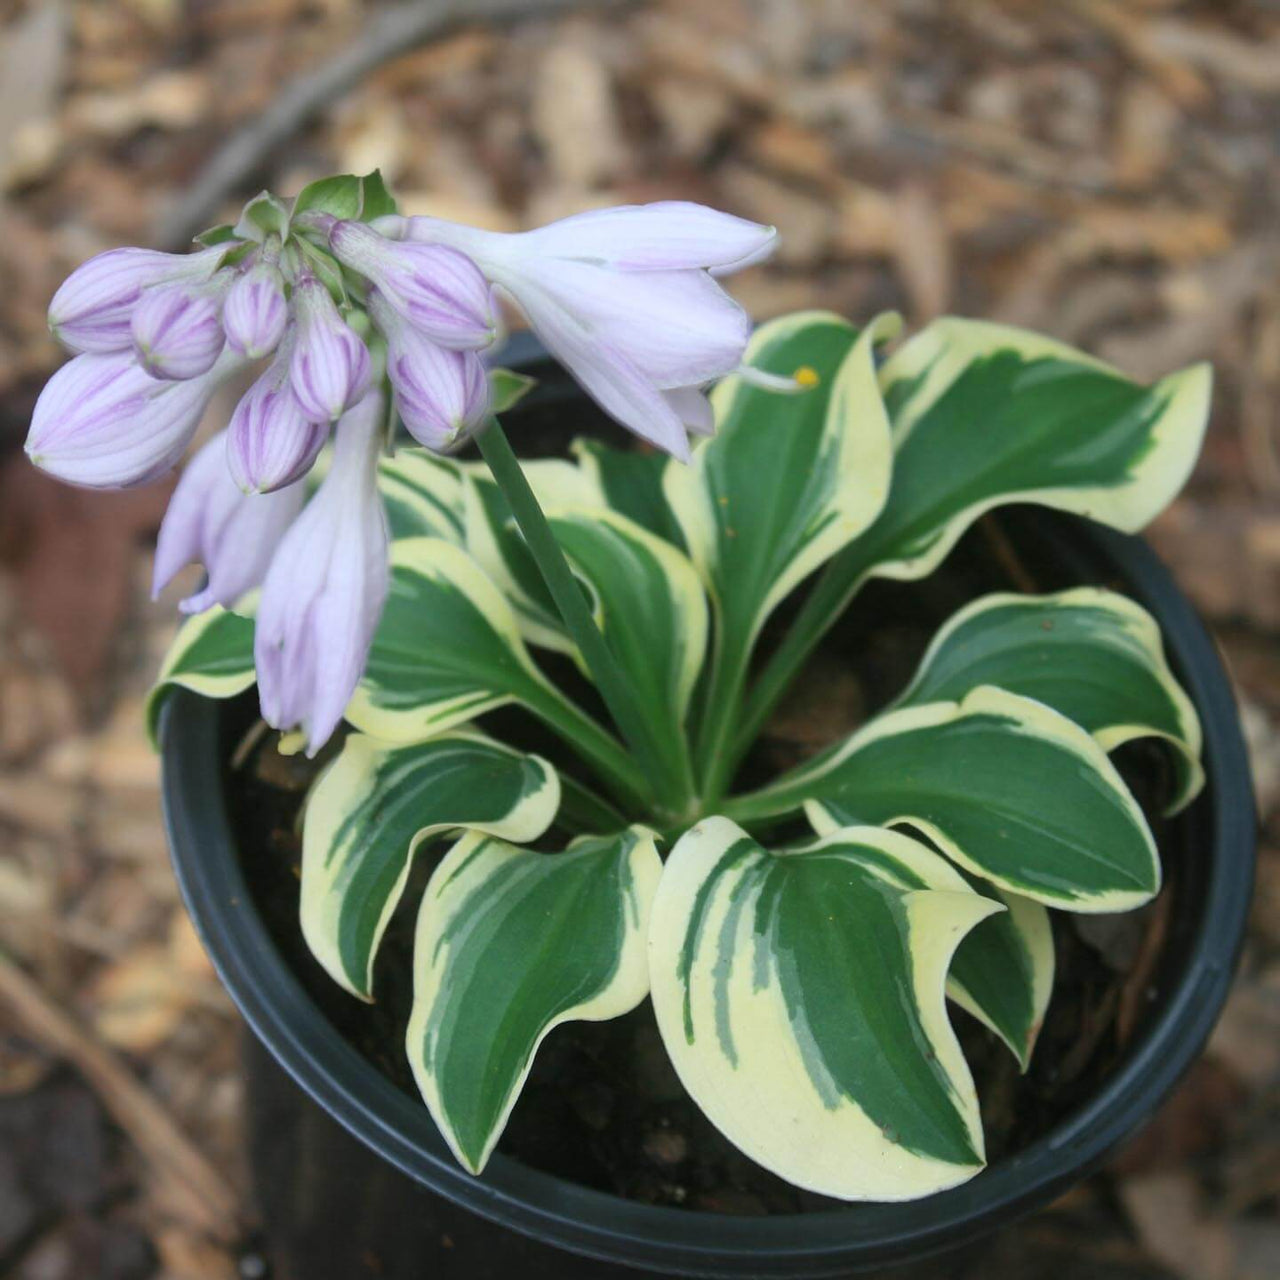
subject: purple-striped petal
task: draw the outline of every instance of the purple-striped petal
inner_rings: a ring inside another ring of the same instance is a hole
[[[204,564],[208,578],[203,588],[180,602],[182,612],[197,613],[219,604],[231,608],[244,594],[261,584],[278,543],[306,501],[305,485],[300,482],[269,494],[244,494],[234,482],[228,468],[225,430],[210,440],[187,465],[170,500],[158,535],[153,574],[153,599],[182,568],[193,562]]]
[[[343,320],[325,286],[312,276],[299,281],[295,287],[293,299],[297,323],[297,338],[290,365],[290,376],[294,392],[305,413],[315,420],[327,423],[336,420],[368,391],[371,371],[370,356],[365,343]]]
[[[211,368],[226,343],[221,324],[221,298],[219,293],[183,285],[162,285],[146,290],[133,309],[131,323],[134,350],[140,363],[154,378],[176,380],[193,379]]]
[[[774,230],[681,201],[587,213],[516,236],[487,232],[428,218],[379,218],[376,229],[403,242],[452,247],[470,256],[484,273],[522,308],[534,330],[605,410],[629,428],[679,457],[688,457],[688,432],[709,433],[714,425],[699,388],[739,367],[750,333],[750,319],[708,273],[732,270],[769,253],[775,239]]]
[[[311,469],[328,436],[329,420],[318,421],[301,406],[290,384],[287,353],[281,353],[243,396],[235,408],[227,433],[226,454],[230,475],[243,492],[269,493],[294,483]]]
[[[333,464],[320,489],[283,538],[265,578],[255,628],[255,659],[263,718],[277,729],[304,728],[310,754],[314,755],[334,731],[362,675],[388,589],[388,534],[376,480],[383,416],[382,397],[375,390],[338,422]]]
[[[144,289],[166,282],[208,280],[226,253],[226,245],[184,256],[131,247],[110,250],[92,257],[71,273],[55,293],[48,310],[48,325],[56,337],[73,351],[102,353],[128,349],[132,344],[131,315]]]
[[[475,264],[464,254],[448,247],[387,240],[362,222],[336,222],[330,231],[330,245],[343,263],[366,278],[376,287],[389,305],[433,342],[450,349],[481,349],[491,344],[498,328],[491,287]]]
[[[449,351],[433,343],[405,321],[374,290],[369,297],[369,313],[388,341],[387,371],[395,394],[394,405],[407,430],[420,443],[431,450],[448,451],[466,439],[486,419],[490,404],[488,375],[479,356],[474,352]]]
[[[283,336],[288,319],[283,276],[273,263],[259,262],[238,277],[229,289],[223,307],[222,322],[227,340],[233,349],[252,359],[262,358],[274,351]]]
[[[237,358],[225,354],[205,375],[183,382],[158,381],[140,369],[128,351],[109,354],[90,353],[77,356],[53,375],[37,400],[25,448],[34,464],[65,482],[92,488],[124,488],[154,480],[172,469],[180,460],[216,387],[239,365]]]

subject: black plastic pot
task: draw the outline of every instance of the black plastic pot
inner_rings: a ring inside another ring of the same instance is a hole
[[[561,1250],[646,1270],[688,1275],[799,1277],[835,1276],[919,1258],[964,1243],[1046,1203],[1098,1165],[1108,1152],[1148,1120],[1199,1052],[1222,1006],[1242,939],[1253,879],[1255,815],[1247,761],[1232,693],[1213,643],[1175,583],[1145,544],[1081,520],[1029,509],[1017,518],[1072,582],[1117,584],[1152,612],[1162,627],[1169,657],[1203,719],[1207,787],[1176,824],[1177,885],[1169,917],[1162,999],[1105,1083],[1087,1103],[1027,1147],[960,1187],[914,1203],[856,1206],[802,1215],[748,1218],[647,1206],[579,1187],[496,1154],[482,1178],[472,1178],[456,1164],[425,1108],[394,1085],[338,1035],[286,965],[259,917],[242,874],[222,783],[226,753],[226,708],[182,692],[172,698],[162,720],[165,811],[174,866],[188,908],[224,983],[260,1041],[310,1100],[282,1079],[259,1049],[248,1055],[256,1176],[270,1231],[282,1240],[288,1273],[316,1280],[361,1276],[501,1275],[602,1277],[613,1268],[572,1259]],[[532,406],[554,407],[575,395],[555,366],[523,360],[545,382]],[[480,1219],[543,1242],[534,1245]],[[580,401],[572,425],[583,426]]]

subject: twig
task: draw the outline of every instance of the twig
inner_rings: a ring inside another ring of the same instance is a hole
[[[1039,590],[1034,576],[1019,555],[1012,542],[998,520],[990,513],[979,519],[978,527],[990,550],[1002,569],[1007,573],[1016,589],[1025,594],[1034,594]]]
[[[1202,106],[1209,96],[1210,90],[1203,78],[1185,61],[1162,48],[1152,37],[1152,23],[1150,19],[1133,15],[1112,0],[1073,0],[1072,7],[1087,21],[1114,40],[1131,61],[1148,72],[1170,98],[1183,108],[1192,109]]]
[[[228,1182],[115,1054],[75,1023],[70,1016],[51,1002],[37,984],[6,956],[0,955],[0,1004],[7,1005],[31,1037],[47,1051],[73,1063],[155,1172],[186,1195],[188,1218],[215,1239],[228,1244],[241,1236],[246,1225],[239,1197]]]
[[[215,217],[223,201],[248,182],[270,154],[341,93],[384,62],[462,24],[483,23],[498,24],[551,15],[583,5],[584,0],[408,0],[378,14],[367,22],[360,37],[325,63],[290,82],[267,109],[236,131],[215,153],[181,199],[161,218],[154,237],[162,248],[179,249]],[[619,4],[624,0],[589,0],[596,6]]]

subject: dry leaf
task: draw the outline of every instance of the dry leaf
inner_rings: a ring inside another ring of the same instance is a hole
[[[536,136],[546,150],[551,169],[560,181],[571,189],[590,190],[616,176],[624,150],[614,102],[612,79],[600,58],[578,41],[553,44],[541,58],[535,77],[531,115]]]
[[[1225,1224],[1203,1214],[1195,1181],[1188,1172],[1156,1174],[1124,1181],[1120,1188],[1122,1201],[1149,1252],[1183,1280],[1231,1280],[1234,1255],[1232,1240]]]
[[[11,166],[16,162],[29,164],[34,144],[30,130],[53,115],[65,70],[68,29],[66,8],[61,0],[41,0],[4,30],[0,48],[0,190],[7,189],[12,179]]]

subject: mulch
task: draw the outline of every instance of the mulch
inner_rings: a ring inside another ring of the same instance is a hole
[[[228,1280],[257,1266],[241,1132],[236,1019],[179,907],[159,824],[157,764],[143,737],[141,700],[174,626],[175,590],[149,603],[150,547],[165,493],[94,495],[64,489],[33,474],[19,450],[36,393],[60,358],[43,322],[49,296],[69,268],[99,249],[171,238],[195,191],[215,193],[201,220],[215,224],[264,184],[287,194],[326,172],[384,169],[407,209],[509,230],[596,205],[685,196],[779,225],[778,260],[734,279],[732,288],[757,317],[822,306],[859,318],[892,306],[914,327],[948,310],[1043,329],[1147,379],[1204,358],[1217,369],[1212,427],[1196,477],[1149,534],[1216,631],[1239,691],[1263,820],[1257,900],[1238,983],[1208,1052],[1152,1126],[1105,1169],[1043,1212],[929,1275],[1107,1279],[1268,1280],[1280,1270],[1280,366],[1280,10],[1262,0],[988,0],[794,4],[791,0],[658,0],[548,12],[535,0],[512,22],[443,28],[364,71],[319,111],[289,121],[285,141],[259,147],[224,199],[207,180],[211,159],[229,139],[244,140],[289,85],[366,40],[379,6],[343,0],[0,0],[0,924],[0,1273],[21,1280]]]

